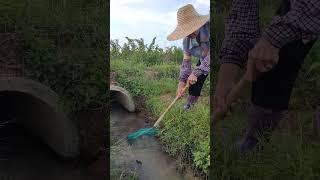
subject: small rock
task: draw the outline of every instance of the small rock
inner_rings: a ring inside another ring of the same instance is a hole
[[[142,165],[142,162],[138,160],[136,160],[136,163],[140,165]]]

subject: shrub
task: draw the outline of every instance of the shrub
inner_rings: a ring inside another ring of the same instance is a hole
[[[102,106],[106,103],[107,93],[106,75],[107,63],[105,58],[107,46],[107,27],[105,24],[108,15],[104,12],[107,4],[104,0],[93,1],[81,0],[76,2],[60,0],[56,1],[43,1],[35,0],[25,1],[19,0],[13,4],[6,1],[1,1],[0,10],[3,14],[0,19],[0,31],[7,32],[15,32],[21,35],[25,42],[25,59],[27,76],[48,86],[58,93],[62,100],[63,104],[68,111],[75,111],[84,108]]]

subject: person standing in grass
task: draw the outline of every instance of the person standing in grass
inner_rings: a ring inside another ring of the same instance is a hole
[[[210,15],[205,15],[203,16],[198,14],[192,5],[189,4],[180,8],[177,13],[177,21],[178,23],[176,29],[166,38],[170,41],[178,40],[183,38],[183,60],[180,69],[179,82],[176,94],[178,97],[182,97],[182,90],[185,86],[188,81],[190,85],[189,90],[189,95],[185,104],[184,109],[186,111],[190,109],[194,103],[196,103],[199,97],[204,83],[209,73],[210,69]],[[192,70],[191,65],[191,57],[193,56],[199,59],[196,68]]]
[[[252,82],[251,104],[248,113],[248,122],[246,132],[243,138],[237,142],[235,147],[242,153],[250,152],[257,147],[259,136],[263,135],[265,137],[267,131],[271,131],[275,129],[287,110],[293,86],[299,70],[306,56],[315,42],[317,37],[320,33],[320,0],[283,0],[281,5],[269,26],[260,34],[259,21],[259,0],[233,0],[231,9],[226,24],[225,38],[220,53],[220,59],[221,65],[219,71],[217,84],[213,100],[214,113],[222,115],[217,119],[223,119],[227,113],[229,108],[226,104],[226,98],[235,81],[239,76],[240,69],[247,64],[247,77],[248,82]],[[317,118],[320,118],[319,112]]]

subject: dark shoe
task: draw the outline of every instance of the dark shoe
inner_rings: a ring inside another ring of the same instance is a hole
[[[187,99],[187,101],[185,105],[184,106],[184,111],[188,111],[197,101],[199,97],[200,96],[197,96],[189,95]]]
[[[259,141],[259,136],[263,137],[267,136],[267,131],[273,131],[279,123],[283,116],[285,111],[281,111],[275,112],[269,109],[266,109],[252,104],[249,108],[248,117],[248,123],[245,135],[242,140],[238,141],[236,144],[236,150],[237,148],[240,153],[246,153],[251,151],[255,148]]]
[[[244,136],[243,138],[236,142],[235,148],[237,149],[235,150],[241,154],[246,154],[252,152],[256,147],[258,143],[259,142],[257,138],[253,136],[249,137],[251,136]]]

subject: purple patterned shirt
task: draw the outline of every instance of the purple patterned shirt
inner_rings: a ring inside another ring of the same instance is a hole
[[[288,13],[283,16],[276,15],[269,26],[264,31],[260,36],[259,21],[259,0],[233,0],[231,9],[226,20],[225,37],[220,53],[220,63],[234,63],[242,66],[247,61],[248,55],[248,51],[253,47],[257,40],[261,36],[267,40],[273,45],[278,48],[280,48],[286,44],[294,40],[301,39],[308,41],[316,38],[320,33],[320,0],[290,0],[291,4],[291,7]]]
[[[183,40],[183,52],[189,56],[193,56],[196,57],[200,59],[200,65],[195,68],[192,72],[197,77],[202,74],[208,74],[210,70],[210,22],[208,22],[200,28],[197,32],[198,33],[196,38],[194,39],[187,37],[186,36]]]

